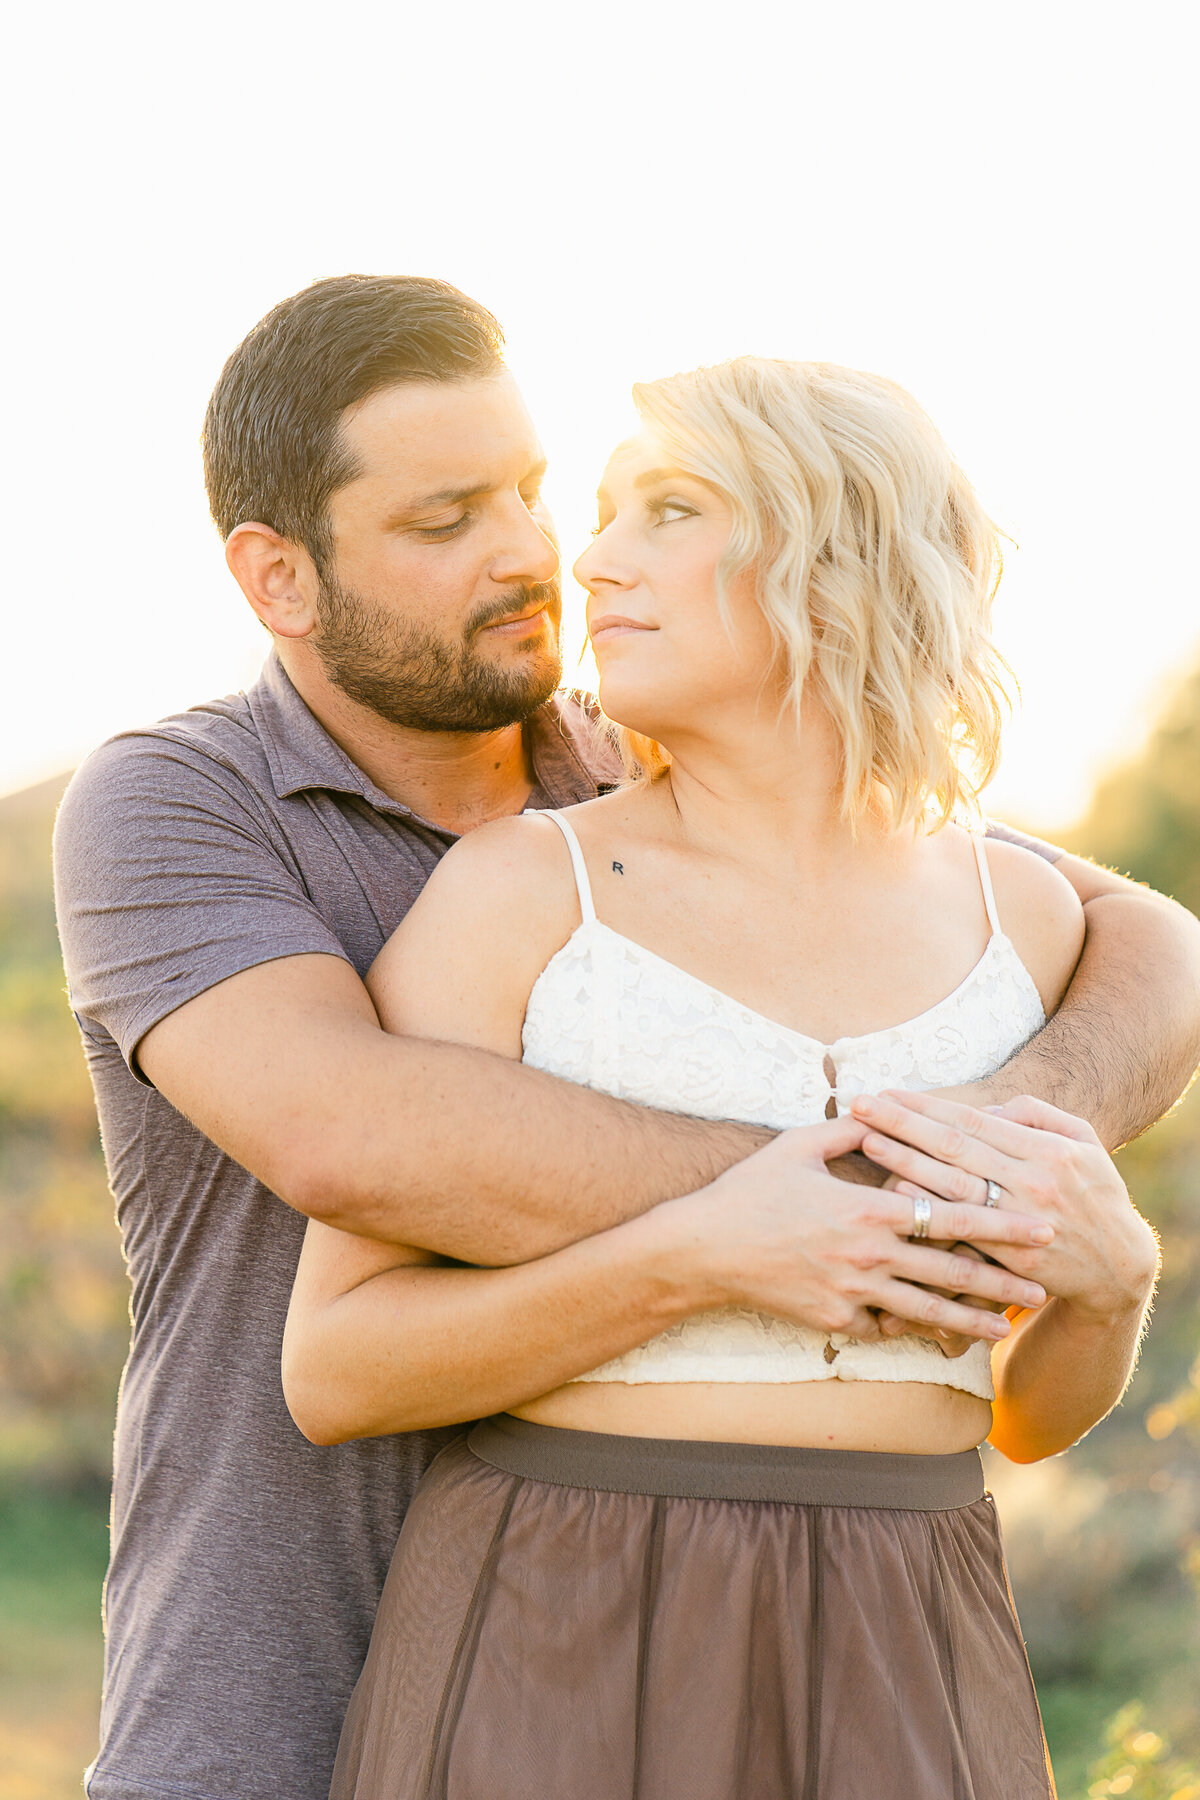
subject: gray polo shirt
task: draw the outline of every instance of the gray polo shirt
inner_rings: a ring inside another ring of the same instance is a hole
[[[282,1330],[305,1222],[177,1113],[136,1069],[137,1044],[158,1020],[217,982],[261,962],[299,953],[334,953],[364,973],[454,838],[380,792],[323,730],[272,656],[255,688],[106,742],[79,770],[65,795],[56,832],[56,894],[71,1002],[83,1036],[131,1283],[132,1342],[117,1411],[111,1565],[106,1590],[107,1653],[100,1752],[87,1789],[93,1800],[325,1800],[342,1717],[365,1654],[377,1601],[407,1503],[424,1469],[453,1429],[315,1448],[292,1425],[278,1375]],[[530,806],[564,806],[592,797],[616,772],[576,703],[558,698],[526,726],[536,783]]]

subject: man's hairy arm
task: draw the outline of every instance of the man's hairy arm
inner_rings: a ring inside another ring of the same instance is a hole
[[[952,1091],[952,1097],[976,1105],[992,1105],[1028,1093],[1091,1123],[1105,1147],[1111,1150],[1146,1130],[1180,1099],[1200,1062],[1200,921],[1174,901],[1079,858],[1064,855],[1056,864],[1083,901],[1087,932],[1084,948],[1066,996],[1046,1026],[1000,1069],[981,1082]]]
[[[142,1070],[172,1105],[289,1204],[326,1224],[487,1266],[527,1261],[636,1216],[661,1201],[697,1190],[769,1140],[773,1132],[651,1111],[471,1047],[383,1033],[365,988],[348,964],[333,956],[290,956],[255,966],[210,988],[162,1020],[143,1039],[137,1055]]]

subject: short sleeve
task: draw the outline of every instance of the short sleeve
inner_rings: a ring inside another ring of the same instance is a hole
[[[85,1036],[106,1033],[115,1041],[134,1075],[144,1080],[135,1058],[139,1042],[162,1018],[217,983],[252,966],[291,955],[319,953],[350,959],[309,896],[285,839],[264,803],[238,774],[195,747],[151,732],[110,740],[80,767],[64,795],[55,830],[56,903],[70,1002]]]
[[[995,839],[1013,844],[1041,857],[1053,864],[1061,860],[1065,854],[1063,850],[1044,840],[1017,831],[997,821],[989,820],[987,824],[987,836]]]

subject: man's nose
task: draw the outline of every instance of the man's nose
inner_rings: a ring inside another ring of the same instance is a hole
[[[502,584],[523,580],[532,584],[549,582],[557,575],[560,565],[560,556],[549,515],[539,508],[535,513],[520,502],[514,510],[504,546],[492,560],[492,579]]]

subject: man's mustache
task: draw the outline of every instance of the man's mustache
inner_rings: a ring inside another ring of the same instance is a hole
[[[557,578],[545,583],[522,586],[479,609],[467,622],[465,635],[469,638],[481,630],[504,619],[545,607],[556,625],[561,617],[561,582]]]

